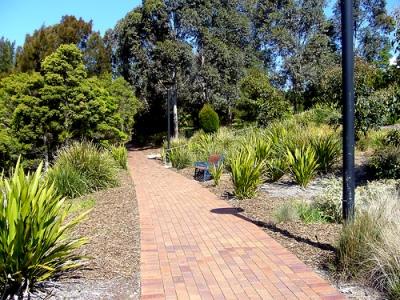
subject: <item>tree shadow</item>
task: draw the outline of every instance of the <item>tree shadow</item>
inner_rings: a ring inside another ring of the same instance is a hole
[[[332,252],[336,252],[336,248],[331,245],[326,243],[316,242],[308,238],[303,237],[292,233],[285,229],[278,228],[276,225],[270,222],[267,223],[262,221],[254,220],[240,213],[245,211],[241,208],[234,208],[228,207],[230,208],[221,208],[213,209],[209,212],[217,214],[226,214],[233,215],[241,219],[254,224],[259,227],[267,229],[273,232],[278,233],[286,237],[294,240],[300,243],[303,243],[319,249]]]

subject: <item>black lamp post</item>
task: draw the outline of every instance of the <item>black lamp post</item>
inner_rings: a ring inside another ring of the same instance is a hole
[[[355,143],[354,120],[355,109],[354,98],[354,64],[353,41],[353,0],[341,0],[342,41],[342,83],[343,89],[342,93],[343,105],[343,201],[343,217],[345,222],[351,221],[354,217],[355,178],[354,163],[354,149]]]

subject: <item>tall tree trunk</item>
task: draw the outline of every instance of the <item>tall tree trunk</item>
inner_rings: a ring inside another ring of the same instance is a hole
[[[175,139],[179,137],[178,117],[177,100],[177,86],[175,83],[174,88],[172,95],[172,99],[173,117],[173,138]]]

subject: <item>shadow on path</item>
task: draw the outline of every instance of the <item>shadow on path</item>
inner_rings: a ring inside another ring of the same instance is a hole
[[[217,208],[210,211],[211,213],[220,214],[226,214],[233,215],[241,219],[254,224],[261,228],[265,228],[269,230],[280,234],[286,237],[294,240],[300,243],[304,243],[317,248],[328,251],[336,252],[336,248],[331,245],[326,243],[322,243],[313,241],[308,238],[305,238],[291,233],[287,230],[279,228],[274,224],[251,219],[239,213],[244,212],[243,208]]]

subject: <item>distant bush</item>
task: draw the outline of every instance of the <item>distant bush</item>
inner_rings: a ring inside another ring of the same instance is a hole
[[[367,134],[368,130],[377,128],[377,127],[393,123],[392,118],[397,112],[397,119],[400,112],[400,105],[394,94],[394,90],[391,88],[376,91],[365,96],[359,96],[356,102],[355,123],[356,131],[359,137],[362,134]]]
[[[22,299],[40,283],[53,279],[64,273],[80,266],[81,257],[75,254],[76,250],[87,241],[82,238],[69,239],[67,235],[75,225],[83,219],[84,215],[72,219],[67,217],[68,210],[64,205],[64,200],[59,197],[54,187],[42,179],[42,164],[34,174],[26,175],[18,163],[10,179],[0,178],[0,287],[3,299]]]
[[[370,173],[377,178],[382,179],[400,179],[400,146],[386,146],[388,147],[383,147],[375,151],[373,155],[369,160],[368,164],[368,168]]]
[[[298,118],[302,119],[306,122],[312,122],[318,125],[327,124],[336,127],[340,125],[341,121],[341,114],[339,110],[332,105],[324,104],[317,104],[312,108],[299,115]]]
[[[128,153],[126,148],[124,147],[126,146],[116,146],[114,145],[109,148],[111,154],[114,159],[122,169],[127,169],[127,163]]]
[[[207,133],[213,133],[218,131],[220,124],[219,117],[217,113],[215,111],[210,104],[205,104],[199,113],[199,117],[200,127]]]
[[[316,174],[316,169],[317,171],[318,165],[317,158],[314,150],[310,147],[302,146],[304,147],[292,149],[287,148],[287,158],[289,166],[289,169],[296,182],[302,187],[306,187]]]
[[[236,153],[235,157],[231,158],[230,164],[232,180],[234,185],[234,189],[236,197],[240,199],[249,198],[253,197],[257,190],[258,186],[261,182],[262,171],[264,166],[264,162],[257,160],[256,156],[253,150],[245,148]]]
[[[76,197],[87,193],[106,188],[118,185],[117,170],[117,164],[109,152],[102,150],[91,142],[74,142],[71,145],[61,149],[58,153],[54,164],[47,174],[49,181],[54,184],[57,190],[63,195],[69,197]]]

